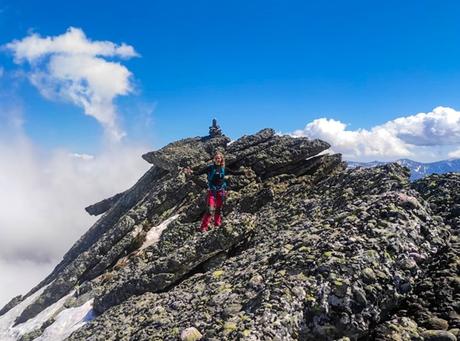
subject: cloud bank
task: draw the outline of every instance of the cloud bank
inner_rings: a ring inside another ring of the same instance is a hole
[[[63,149],[50,151],[39,150],[23,135],[17,135],[13,138],[0,138],[0,196],[0,206],[2,210],[0,217],[0,271],[1,275],[0,288],[0,307],[14,295],[27,292],[52,269],[76,240],[95,222],[96,218],[90,216],[84,211],[84,207],[129,188],[150,166],[140,157],[147,149],[141,146],[118,145],[116,149],[108,147],[96,155],[78,154]]]
[[[0,91],[0,230],[0,308],[14,296],[28,292],[33,286],[43,279],[62,258],[64,254],[79,237],[86,232],[96,219],[85,212],[84,207],[111,196],[132,186],[150,166],[140,156],[151,148],[142,143],[130,144],[125,140],[115,144],[106,143],[95,147],[97,151],[90,154],[63,148],[44,150],[28,137],[24,131],[27,114],[23,113],[20,99],[15,98],[14,91]]]
[[[455,150],[448,153],[449,158],[454,158],[452,159],[460,158],[460,149],[456,150]]]
[[[40,92],[44,97],[54,100],[64,100],[82,108],[86,114],[95,118],[104,128],[110,139],[117,141],[121,139],[125,134],[117,122],[117,112],[114,101],[117,96],[127,95],[133,91],[131,72],[124,66],[113,60],[117,58],[125,60],[139,55],[132,46],[123,43],[119,45],[108,41],[93,41],[87,38],[84,32],[80,29],[71,27],[63,34],[57,36],[43,37],[35,33],[20,40],[15,40],[5,45],[5,49],[13,53],[15,63],[20,65],[27,64],[30,68],[28,75],[30,81]]]
[[[369,129],[348,130],[346,124],[334,119],[323,118],[317,119],[307,124],[303,129],[294,131],[292,136],[306,136],[312,138],[319,138],[331,143],[333,151],[342,153],[345,159],[362,161],[381,160],[386,161],[401,158],[410,158],[427,161],[451,157],[460,157],[460,112],[448,107],[437,107],[431,112],[401,117],[373,127]]]

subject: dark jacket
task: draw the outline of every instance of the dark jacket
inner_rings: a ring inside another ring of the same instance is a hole
[[[215,191],[226,190],[227,186],[227,184],[225,178],[225,167],[221,167],[214,164],[212,164],[207,167],[207,171],[208,189]]]
[[[237,171],[227,168],[218,166],[214,164],[210,164],[207,168],[207,173],[208,189],[215,191],[226,190],[227,188],[227,183],[225,178],[226,174],[235,175],[245,175],[244,171]]]

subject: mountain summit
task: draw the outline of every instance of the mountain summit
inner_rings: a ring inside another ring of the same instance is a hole
[[[270,128],[231,142],[214,121],[209,136],[183,139],[141,156],[153,166],[132,188],[88,207],[89,214],[103,215],[72,247],[50,275],[23,297],[16,297],[0,311],[0,340],[11,340],[255,340],[371,339],[388,340],[455,340],[460,327],[458,215],[460,180],[456,175],[440,176],[410,184],[408,169],[395,163],[368,169],[347,169],[339,154],[329,155],[322,153],[331,146],[325,141],[276,135]],[[224,153],[227,167],[243,175],[228,175],[228,192],[225,204],[223,225],[206,233],[197,232],[205,208],[206,168],[216,151]]]

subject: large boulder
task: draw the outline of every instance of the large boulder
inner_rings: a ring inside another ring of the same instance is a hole
[[[174,171],[180,168],[189,167],[194,167],[209,161],[218,150],[224,150],[226,146],[231,140],[225,136],[219,136],[215,137],[198,137],[185,139],[171,143],[157,151],[152,151],[141,156],[148,162],[160,168],[170,171]]]

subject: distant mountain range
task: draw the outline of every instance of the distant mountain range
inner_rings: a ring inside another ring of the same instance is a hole
[[[460,172],[460,159],[452,159],[440,161],[429,163],[424,163],[411,160],[407,159],[400,159],[394,162],[407,167],[411,170],[411,180],[416,180],[424,177],[431,174],[435,173],[440,174],[452,172]],[[367,162],[359,162],[347,161],[349,168],[363,167],[368,168],[383,165],[390,162],[377,161]]]

